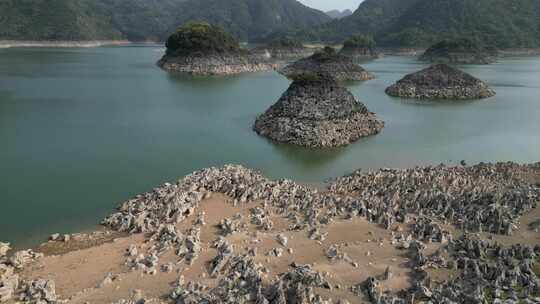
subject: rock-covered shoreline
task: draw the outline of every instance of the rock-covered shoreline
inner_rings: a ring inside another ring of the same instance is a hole
[[[468,74],[444,64],[437,64],[420,71],[408,75],[386,89],[386,93],[391,96],[398,97],[424,99],[437,99],[456,100],[479,99],[491,97],[496,95],[495,91],[482,81]]]
[[[347,145],[364,137],[379,133],[385,124],[381,121],[362,104],[358,102],[352,94],[329,75],[323,74],[304,74],[295,76],[294,81],[280,99],[263,114],[256,119],[254,130],[260,135],[279,142],[289,143],[312,148],[334,147]]]
[[[504,236],[516,234],[523,226],[519,219],[536,210],[540,201],[540,163],[521,165],[513,163],[497,163],[450,167],[444,165],[406,169],[383,169],[371,172],[358,171],[333,181],[326,190],[320,190],[288,180],[270,180],[259,173],[241,166],[233,165],[197,171],[172,184],[167,183],[123,203],[116,212],[106,218],[102,223],[114,230],[135,233],[144,232],[147,245],[134,244],[125,248],[126,265],[135,273],[142,272],[138,278],[155,277],[160,273],[172,274],[184,264],[191,268],[207,255],[209,260],[206,277],[215,278],[215,284],[207,285],[206,280],[185,280],[181,270],[168,295],[171,303],[358,303],[422,303],[535,303],[540,300],[540,245],[514,244],[507,245],[496,241]],[[330,262],[325,269],[349,267],[353,273],[366,271],[370,266],[358,262],[367,257],[375,262],[378,258],[367,251],[364,258],[347,250],[351,246],[360,250],[373,242],[380,245],[371,248],[387,248],[407,257],[402,266],[387,266],[362,280],[349,284],[337,283],[335,277],[319,270],[316,265],[292,263],[271,280],[267,275],[274,260],[299,258],[291,248],[305,236],[306,242],[325,243],[329,232],[338,222],[345,226],[357,219],[364,220],[388,231],[388,239],[370,239],[357,245],[345,241],[320,249]],[[9,244],[0,244],[0,301],[15,297],[26,303],[63,303],[55,291],[55,282],[47,278],[19,277],[19,271],[44,257],[31,251],[23,251],[7,256]],[[200,211],[201,205],[217,192],[227,196],[235,210],[246,210],[245,216],[221,217],[220,224],[213,220],[221,234],[207,246],[203,239],[208,239],[209,217]],[[405,267],[413,284],[398,291],[387,286],[397,277],[398,267]],[[258,252],[260,238],[273,236],[277,246],[265,253]],[[122,282],[119,276],[108,274],[96,289],[101,290]],[[132,300],[116,299],[114,303],[166,303],[143,298],[140,290]],[[246,243],[232,244],[242,235],[246,235]],[[285,225],[282,232],[267,233],[276,229],[276,225]],[[171,251],[177,263],[169,263]],[[437,273],[448,273],[442,281]]]

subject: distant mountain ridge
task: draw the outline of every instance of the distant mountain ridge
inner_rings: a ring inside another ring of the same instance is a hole
[[[310,27],[322,24],[331,20],[325,13],[308,7],[295,0],[1,0],[0,5],[0,40],[73,41],[102,40],[116,40],[125,39],[133,41],[157,40],[162,41],[179,26],[189,21],[206,21],[221,26],[241,40],[246,40],[264,36],[273,31],[285,28]]]
[[[347,9],[342,11],[335,9],[337,10],[331,10],[326,12],[327,15],[333,19],[341,19],[345,17],[347,17],[353,14],[353,12],[349,9]]]
[[[503,48],[510,47],[540,47],[540,0],[364,0],[352,15],[311,29],[296,29],[289,31],[287,35],[302,39],[337,42],[341,42],[351,36],[360,34],[373,36],[379,45],[386,46],[422,46],[426,47],[443,39],[452,39],[463,37],[477,40],[481,43]]]

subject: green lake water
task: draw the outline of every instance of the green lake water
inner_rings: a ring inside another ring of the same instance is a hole
[[[470,102],[420,103],[388,97],[384,93],[385,88],[405,75],[427,66],[409,57],[389,57],[365,63],[364,67],[378,77],[369,82],[348,84],[349,89],[387,124],[382,133],[342,149],[315,151],[271,143],[250,130],[255,117],[276,101],[289,85],[288,80],[273,71],[233,77],[192,79],[167,73],[154,66],[164,50],[158,47],[139,46],[86,49],[0,49],[0,240],[13,242],[18,246],[32,245],[55,232],[75,232],[93,227],[119,203],[166,181],[173,181],[197,169],[229,163],[239,163],[259,170],[273,178],[288,177],[302,182],[319,183],[359,168],[404,167],[426,164],[491,161],[535,162],[540,160],[540,57],[503,59],[495,65],[462,67],[468,72],[488,82],[499,94],[494,98]]]

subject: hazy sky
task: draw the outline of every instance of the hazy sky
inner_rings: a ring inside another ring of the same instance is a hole
[[[349,9],[353,10],[357,9],[362,0],[298,0],[306,5],[325,11],[336,9],[342,10],[345,9]]]

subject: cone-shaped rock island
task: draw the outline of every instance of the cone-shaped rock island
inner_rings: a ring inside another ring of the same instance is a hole
[[[332,47],[327,47],[322,50],[307,58],[302,59],[287,66],[280,70],[280,73],[289,78],[294,78],[295,75],[306,73],[310,74],[323,72],[322,73],[328,74],[338,81],[363,81],[375,78],[373,74],[370,73],[360,66],[354,63],[353,58],[339,54]]]
[[[306,73],[293,76],[294,81],[280,99],[263,114],[257,118],[253,129],[260,135],[279,142],[289,143],[312,148],[333,147],[347,145],[364,137],[379,133],[385,124],[380,120],[352,95],[346,88],[342,86],[330,75],[324,73],[312,74]]]
[[[487,84],[471,75],[449,66],[445,64],[437,64],[415,73],[409,74],[395,84],[386,89],[386,93],[391,96],[408,98],[429,99],[465,100],[468,99],[479,99],[491,97],[497,94]]]

